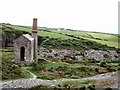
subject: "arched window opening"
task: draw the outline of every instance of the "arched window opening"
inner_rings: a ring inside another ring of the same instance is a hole
[[[25,47],[22,46],[20,49],[20,60],[23,61],[25,60]]]

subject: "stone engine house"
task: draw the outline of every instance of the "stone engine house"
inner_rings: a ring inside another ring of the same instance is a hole
[[[27,65],[31,64],[33,61],[36,61],[37,63],[38,59],[38,55],[37,57],[38,53],[37,51],[38,49],[38,41],[37,37],[38,39],[37,35],[38,31],[37,26],[37,18],[34,18],[33,20],[32,35],[31,37],[29,34],[24,34],[16,39],[14,42],[14,61],[15,63],[19,63]]]

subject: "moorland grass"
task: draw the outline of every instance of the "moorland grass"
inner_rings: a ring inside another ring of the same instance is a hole
[[[13,51],[13,47],[9,48],[5,48],[1,49],[2,55],[2,80],[11,80],[16,79],[27,78],[31,78],[31,74],[25,71],[21,66],[17,65],[12,62],[13,58],[13,54],[14,56]]]
[[[55,38],[70,39],[77,39],[77,38],[69,36],[64,35],[67,34],[71,34],[69,35],[79,36],[81,38],[88,39],[86,40],[94,41],[100,43],[104,45],[108,45],[109,46],[118,48],[118,47],[120,44],[119,42],[118,44],[118,37],[116,35],[112,34],[107,34],[103,33],[105,34],[101,33],[89,32],[81,31],[67,30],[59,30],[61,31],[54,29],[42,30],[40,27],[39,30],[38,35],[41,36],[47,36],[51,38]],[[5,25],[7,26],[17,30],[25,31],[29,33],[31,33],[31,27],[20,26],[12,25]],[[99,39],[101,40],[98,40]]]

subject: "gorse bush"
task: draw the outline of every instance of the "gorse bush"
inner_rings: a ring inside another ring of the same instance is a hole
[[[94,71],[99,72],[99,69],[97,68],[94,69],[96,70]]]
[[[34,61],[31,65],[33,70],[35,71],[39,71],[46,70],[45,66],[42,64],[35,62]]]
[[[64,71],[68,70],[68,67],[64,66],[58,66],[56,69],[56,71]]]
[[[12,49],[8,48],[10,49],[6,48],[5,50],[3,47],[2,52],[2,79],[5,80],[15,79],[22,78],[27,78],[29,75],[30,77],[30,75],[22,70],[21,65],[14,64],[12,61],[13,59],[13,53]]]
[[[20,68],[19,65],[14,64],[10,61],[5,62],[7,61],[5,60],[3,60],[2,65],[2,79],[4,80],[11,79],[24,78],[25,76],[25,72],[24,74],[21,70],[21,66]]]
[[[5,45],[5,47],[9,46],[13,46],[13,41],[17,38],[23,34],[28,34],[28,32],[24,31],[15,30],[15,29],[10,27],[4,26],[3,25],[2,32],[2,46],[4,47]],[[29,32],[29,34],[30,34],[30,33]]]
[[[85,90],[86,88],[86,86],[82,86],[81,85],[80,90]]]
[[[90,90],[95,90],[95,85],[89,85],[87,88]]]

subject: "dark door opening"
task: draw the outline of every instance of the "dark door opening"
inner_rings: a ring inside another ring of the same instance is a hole
[[[22,46],[20,49],[20,60],[23,61],[25,60],[25,48]]]

